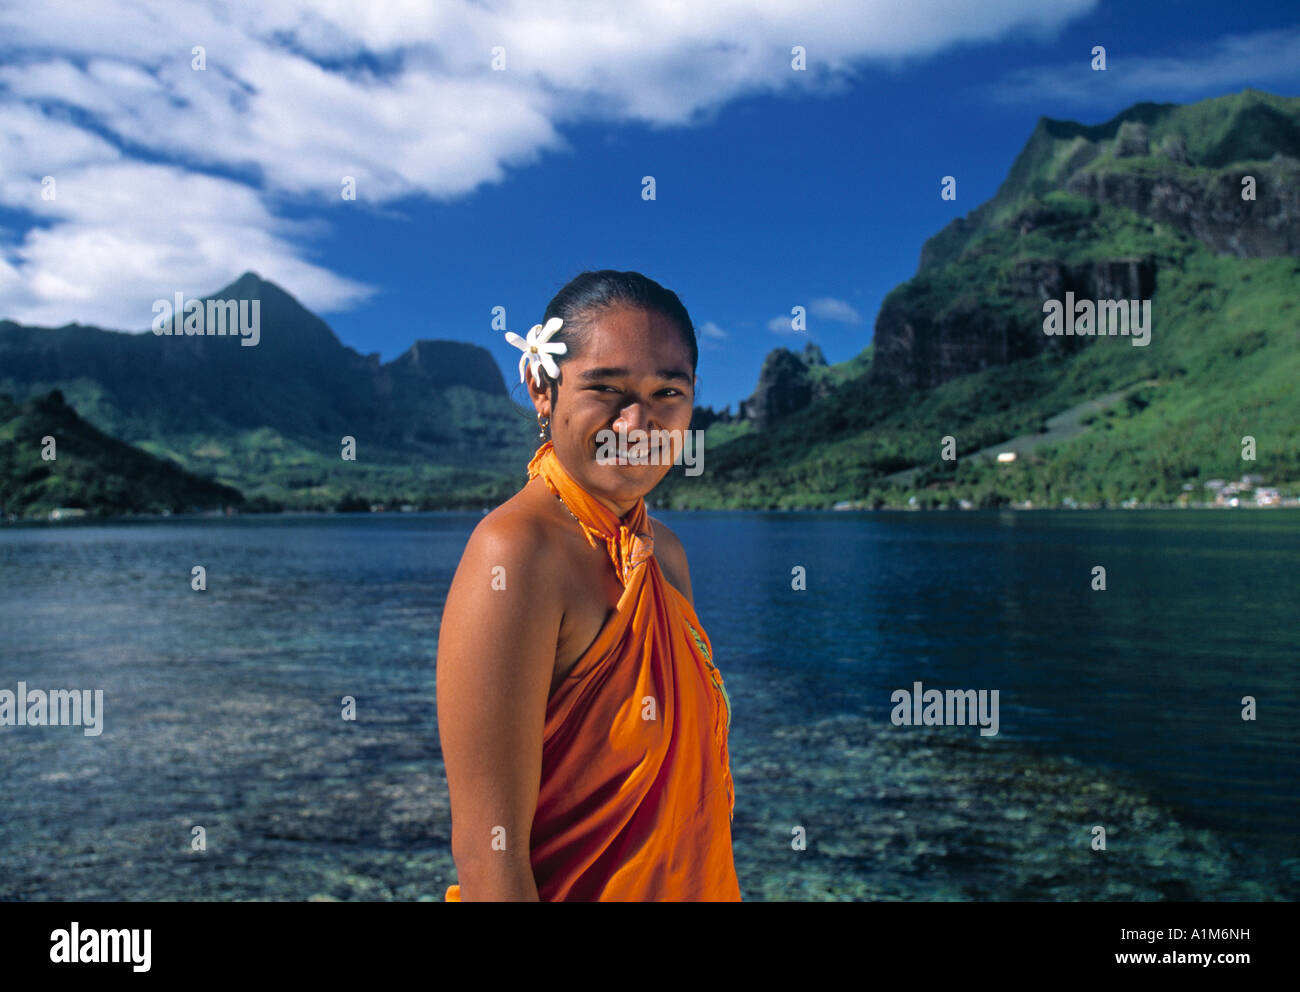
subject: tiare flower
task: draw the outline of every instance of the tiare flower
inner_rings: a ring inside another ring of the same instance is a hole
[[[524,351],[519,363],[520,381],[525,382],[525,365],[531,363],[534,381],[540,389],[540,369],[544,369],[552,379],[558,379],[559,375],[558,367],[552,356],[565,354],[568,346],[562,342],[551,342],[550,338],[562,327],[563,319],[556,317],[551,317],[544,326],[538,323],[530,329],[526,339],[512,332],[505,332],[506,341]]]

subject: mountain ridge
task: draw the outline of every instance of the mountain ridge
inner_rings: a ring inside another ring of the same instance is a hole
[[[333,482],[344,438],[354,437],[364,463],[355,474],[366,475],[386,463],[389,478],[416,489],[404,465],[443,493],[456,488],[453,469],[458,469],[472,489],[500,477],[532,455],[525,426],[532,418],[509,398],[500,370],[487,350],[465,342],[417,338],[405,352],[386,364],[343,345],[327,324],[280,287],[248,270],[220,290],[195,300],[236,300],[257,301],[261,327],[255,347],[234,335],[112,331],[78,324],[43,329],[0,320],[0,390],[20,402],[58,388],[87,420],[105,433],[195,470],[211,471],[228,484],[281,505],[332,507],[339,495]]]
[[[666,507],[789,507],[861,500],[894,501],[933,491],[995,505],[1011,493],[1109,500],[1129,486],[1154,499],[1173,501],[1206,472],[1230,475],[1239,438],[1300,421],[1288,382],[1300,379],[1292,311],[1299,296],[1300,99],[1247,90],[1191,105],[1138,103],[1097,126],[1040,118],[996,194],[925,241],[916,274],[885,296],[872,342],[851,360],[828,367],[815,347],[770,352],[757,388],[736,417],[697,407],[695,422],[708,430],[710,470],[697,480],[670,473],[654,501]],[[63,388],[88,421],[151,452],[236,485],[264,504],[316,508],[396,498],[423,506],[486,505],[512,494],[533,447],[530,411],[511,402],[492,356],[472,344],[420,339],[388,364],[353,351],[288,293],[249,270],[211,298],[259,298],[266,327],[257,348],[219,337],[135,335],[72,324],[49,330],[0,321],[0,390],[21,397]],[[1133,348],[1128,339],[1045,336],[1042,302],[1069,294],[1088,299],[1151,299],[1157,315],[1151,347]],[[1087,399],[1122,390],[1126,398],[1079,438],[1043,447],[1010,469],[935,461],[938,439],[952,435],[963,456],[1042,428],[1051,418]],[[1261,447],[1260,467],[1280,479],[1300,480],[1300,444],[1283,430]],[[881,481],[914,468],[918,488],[909,493]],[[340,465],[339,444],[352,436],[364,457]],[[1255,180],[1257,200],[1240,199],[1241,179]],[[1080,469],[1075,485],[1058,477],[1064,464]],[[1216,411],[1207,424],[1198,408]]]
[[[1268,423],[1300,424],[1284,372],[1297,369],[1294,318],[1287,333],[1286,316],[1299,296],[1300,160],[1300,100],[1249,90],[1195,104],[1137,104],[1098,126],[1041,118],[994,196],[926,241],[916,275],[887,294],[856,372],[838,362],[832,392],[740,433],[733,424],[710,426],[709,470],[696,480],[671,472],[657,498],[661,506],[678,508],[822,506],[865,499],[891,506],[934,489],[970,501],[1009,499],[1007,485],[1026,498],[1066,488],[1060,479],[1047,480],[1059,464],[1096,465],[1085,446],[1094,442],[1112,463],[1112,479],[1082,478],[1060,498],[1105,502],[1129,487],[1167,504],[1184,498],[1204,471],[1229,477],[1243,437],[1259,430],[1233,411],[1238,398]],[[1077,403],[1149,381],[1116,410],[1109,410],[1085,438],[1053,445],[1010,469],[936,461],[940,437],[953,436],[962,455],[1035,430]],[[1087,299],[1151,299],[1157,316],[1152,347],[1132,348],[1128,339],[1044,336],[1043,302],[1068,294]],[[1273,477],[1300,483],[1300,455],[1293,429],[1274,438],[1264,466]],[[1214,440],[1190,409],[1192,384],[1238,438]],[[1256,179],[1254,227],[1240,222],[1240,178]],[[1161,417],[1181,429],[1154,455],[1123,446],[1166,434]],[[881,481],[908,468],[923,468],[917,488],[905,493]]]

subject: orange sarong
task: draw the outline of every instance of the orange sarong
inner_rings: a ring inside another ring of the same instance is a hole
[[[615,613],[547,702],[538,800],[530,838],[531,863],[541,901],[741,901],[731,842],[734,795],[727,748],[731,704],[711,658],[711,644],[690,603],[664,577],[656,558],[644,498],[621,520],[568,476],[547,440],[528,464],[529,479],[538,474],[576,517],[593,548],[605,545],[624,589]],[[445,901],[461,901],[458,883],[447,889]]]

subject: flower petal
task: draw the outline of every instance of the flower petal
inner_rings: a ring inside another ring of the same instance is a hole
[[[519,364],[519,372],[521,384],[525,382],[525,367],[529,357],[526,351],[521,357]]]
[[[543,352],[541,354],[540,363],[545,369],[548,374],[554,379],[559,379],[559,374],[558,367],[550,354]]]
[[[505,332],[505,339],[512,345],[526,351],[529,346],[525,339],[513,332]]]
[[[541,329],[537,339],[540,341],[547,341],[563,326],[563,319],[556,317],[552,317],[546,323],[545,327]]]

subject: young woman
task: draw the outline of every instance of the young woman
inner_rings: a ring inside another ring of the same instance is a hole
[[[506,335],[525,351],[520,366],[538,415],[540,446],[528,466],[529,482],[479,523],[469,539],[445,603],[437,656],[438,719],[452,809],[452,849],[459,881],[446,892],[446,900],[635,901],[740,901],[729,832],[734,800],[727,749],[730,708],[706,633],[695,614],[686,555],[673,531],[646,515],[644,499],[677,459],[692,417],[698,353],[693,325],[677,295],[638,273],[607,270],[582,273],[559,292],[527,339]],[[656,450],[640,432],[675,443]]]

